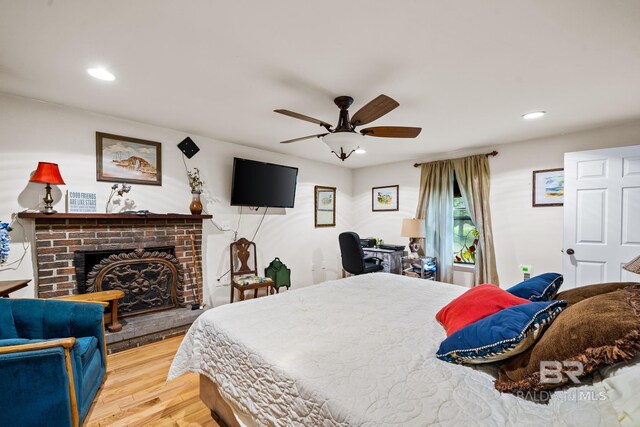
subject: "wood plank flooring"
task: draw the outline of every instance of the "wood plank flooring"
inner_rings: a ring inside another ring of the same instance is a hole
[[[198,374],[190,373],[168,383],[165,382],[170,365],[182,339],[180,336],[108,356],[107,369],[107,378],[94,403],[84,423],[84,427],[123,426],[155,426],[166,427],[173,426],[182,427],[219,426],[212,419],[209,411],[199,398]]]

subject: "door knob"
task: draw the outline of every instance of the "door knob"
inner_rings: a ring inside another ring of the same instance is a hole
[[[566,250],[566,253],[569,255],[574,255],[575,252],[574,249],[570,248]]]

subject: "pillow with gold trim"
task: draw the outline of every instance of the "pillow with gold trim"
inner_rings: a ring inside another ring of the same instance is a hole
[[[523,352],[532,346],[546,328],[566,306],[566,301],[549,301],[547,302],[531,302],[507,308],[473,323],[455,332],[442,342],[436,355],[439,359],[453,363],[479,364],[496,362],[516,355]]]
[[[550,301],[554,298],[563,282],[563,275],[556,273],[545,273],[528,279],[509,288],[506,291],[518,297],[527,299],[531,301]]]
[[[569,306],[591,297],[623,289],[629,286],[640,285],[638,282],[612,282],[610,283],[605,283],[583,286],[567,290],[560,293],[554,298],[560,300],[566,300]]]

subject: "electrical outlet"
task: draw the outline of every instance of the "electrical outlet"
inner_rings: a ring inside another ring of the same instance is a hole
[[[531,278],[533,272],[532,270],[532,266],[530,265],[526,265],[520,264],[519,267],[523,274],[525,280]]]

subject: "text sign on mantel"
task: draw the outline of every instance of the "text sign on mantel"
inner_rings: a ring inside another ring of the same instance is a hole
[[[87,213],[96,212],[96,206],[97,194],[93,192],[88,192],[68,190],[67,195],[67,212],[72,213]]]

